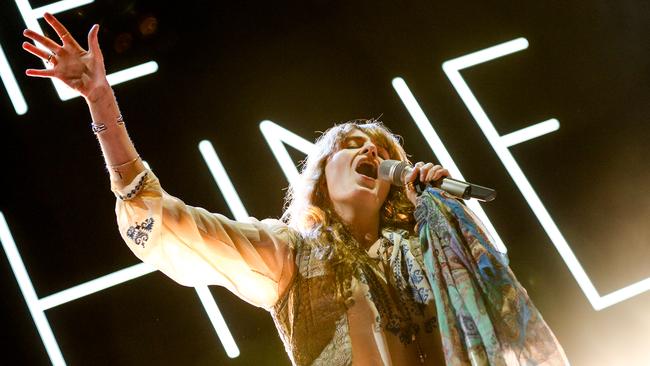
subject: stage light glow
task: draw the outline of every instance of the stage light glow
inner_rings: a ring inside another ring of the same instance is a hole
[[[448,69],[451,72],[457,71],[474,66],[478,64],[487,62],[528,48],[529,44],[526,38],[522,37],[506,42],[481,50],[443,62],[442,67],[449,77]]]
[[[202,140],[198,146],[201,153],[227,204],[234,216],[235,220],[244,221],[248,220],[249,216],[247,211],[244,206],[228,175],[211,142],[207,140]]]
[[[145,63],[138,65],[119,71],[107,75],[107,79],[110,85],[115,85],[144,76],[154,73],[158,71],[158,63],[154,61],[150,61]]]
[[[595,310],[600,310],[646,291],[650,290],[650,277],[601,297],[567,242],[508,148],[510,142],[514,142],[517,137],[521,138],[522,134],[516,131],[514,137],[506,135],[505,142],[503,137],[499,135],[495,127],[461,75],[460,70],[520,51],[528,47],[528,41],[524,38],[519,38],[514,40],[447,61],[442,64],[443,69],[455,89],[500,159],[527,202],[576,280],[579,286]],[[551,131],[554,121],[545,126],[547,133]],[[559,121],[556,126],[559,128]]]
[[[12,70],[1,45],[0,46],[0,77],[7,92],[14,109],[18,115],[22,115],[26,113],[28,109],[26,102]]]
[[[650,290],[650,277],[645,279],[637,282],[603,296],[597,299],[596,303],[593,305],[596,310],[601,310],[605,308],[638,295]]]
[[[554,131],[558,130],[560,126],[558,119],[550,119],[533,125],[532,125],[510,133],[506,135],[501,136],[501,142],[507,147],[513,146],[520,143],[524,142]]]
[[[448,169],[452,177],[461,180],[465,180],[460,170],[453,159],[439,136],[434,129],[432,124],[429,120],[405,82],[402,78],[397,77],[392,80],[392,85],[427,142],[441,165]],[[503,253],[507,253],[507,248],[500,237],[480,204],[477,200],[468,200],[465,201],[468,206],[479,218],[485,227],[486,231],[490,234],[498,250]]]
[[[66,365],[60,349],[47,319],[41,307],[33,285],[18,250],[5,218],[4,214],[0,211],[0,241],[7,256],[10,266],[19,286],[21,292],[27,304],[28,309],[35,323],[38,332],[44,344],[47,353],[53,365]]]
[[[314,147],[313,143],[286,129],[269,120],[265,120],[260,123],[259,127],[271,150],[290,184],[295,183],[299,177],[299,173],[296,165],[291,158],[284,144],[287,144],[308,155]]]
[[[156,269],[145,263],[141,263],[114,272],[89,281],[69,288],[40,299],[39,304],[42,310],[46,310],[63,304],[117,285],[145,275],[156,271]]]
[[[212,295],[208,288],[209,287],[196,287],[195,289],[205,309],[207,314],[217,333],[218,337],[222,344],[227,354],[231,358],[235,358],[239,356],[240,352],[238,347]]]

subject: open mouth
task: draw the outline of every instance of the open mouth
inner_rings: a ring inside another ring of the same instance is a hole
[[[360,174],[373,179],[377,179],[377,169],[376,165],[366,161],[363,161],[358,164],[356,168],[356,172]]]

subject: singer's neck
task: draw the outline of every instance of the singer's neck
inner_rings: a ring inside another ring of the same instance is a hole
[[[373,214],[369,213],[367,208],[362,208],[338,204],[334,203],[335,210],[350,230],[353,236],[359,244],[362,249],[366,250],[379,238],[379,212]]]

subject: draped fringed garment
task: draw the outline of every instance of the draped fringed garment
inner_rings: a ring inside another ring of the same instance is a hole
[[[507,256],[496,249],[490,236],[472,212],[456,199],[437,189],[428,188],[418,199],[416,217],[427,279],[433,289],[445,358],[448,366],[465,365],[568,365],[568,361],[560,344],[508,266]]]

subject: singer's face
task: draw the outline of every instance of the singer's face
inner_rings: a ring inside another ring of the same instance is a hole
[[[352,205],[356,208],[368,209],[370,213],[378,213],[388,195],[390,188],[390,182],[377,179],[378,168],[381,161],[389,159],[389,154],[386,149],[376,143],[366,134],[359,130],[353,130],[343,140],[338,151],[331,155],[325,167],[326,182],[329,196],[335,208]]]

